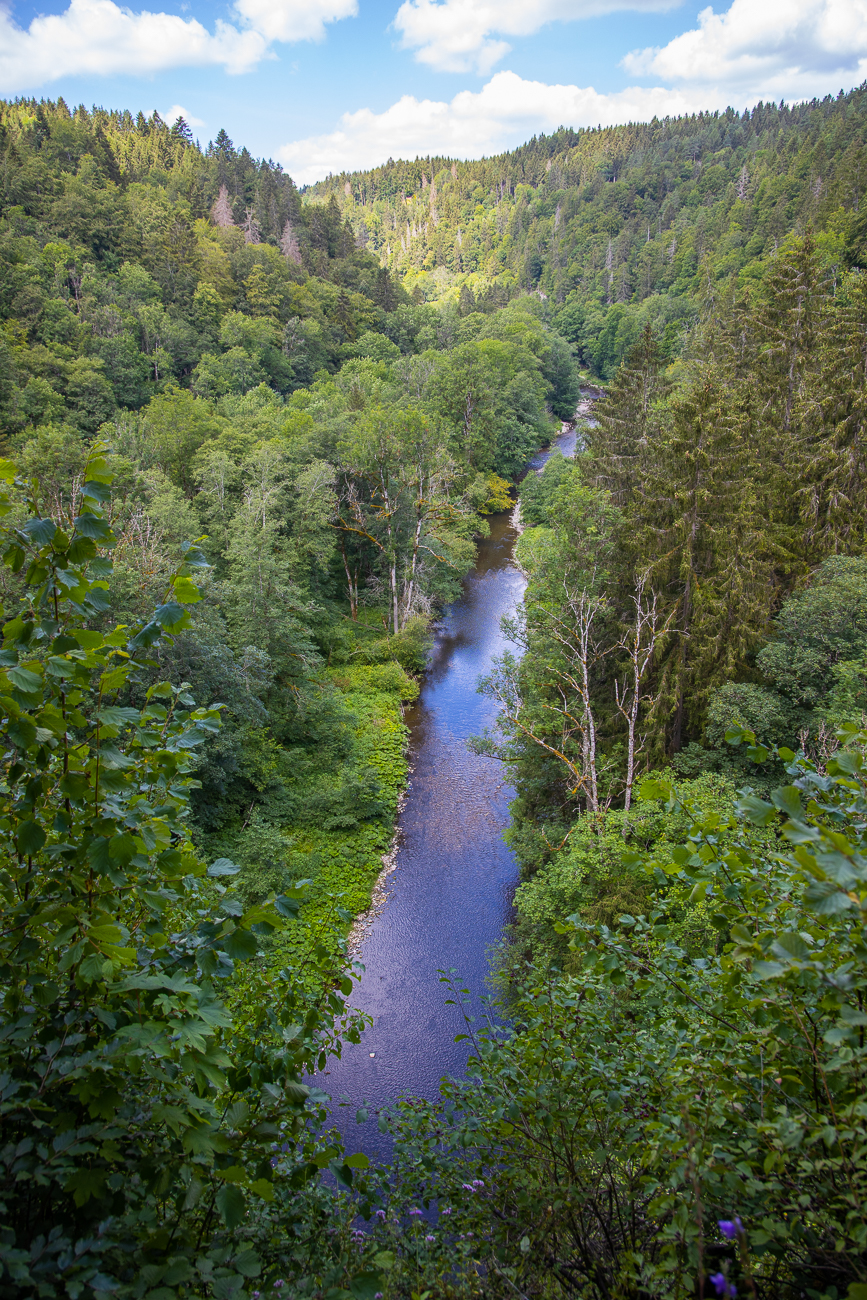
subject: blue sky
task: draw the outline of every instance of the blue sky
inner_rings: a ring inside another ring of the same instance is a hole
[[[279,159],[301,184],[340,170],[433,152],[469,158],[516,145],[531,135],[563,124],[578,127],[708,108],[745,107],[761,99],[790,100],[846,90],[867,79],[867,0],[734,0],[717,8],[668,0],[326,0],[236,0],[214,5],[152,0],[148,9],[107,0],[45,0],[38,4],[0,2],[0,95],[63,96],[68,102],[185,115],[204,144],[222,127],[254,153]]]

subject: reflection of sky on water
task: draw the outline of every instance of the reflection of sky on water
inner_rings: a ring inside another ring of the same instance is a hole
[[[497,706],[476,692],[478,680],[509,645],[499,623],[519,605],[526,582],[511,560],[515,534],[507,515],[491,519],[491,536],[480,544],[475,570],[465,579],[462,597],[444,612],[419,701],[406,716],[411,730],[411,787],[403,814],[397,867],[390,878],[388,902],[368,930],[363,947],[364,976],[351,1001],[374,1019],[359,1045],[344,1044],[342,1059],[332,1059],[315,1081],[335,1098],[348,1097],[352,1108],[336,1115],[351,1148],[383,1153],[388,1149],[373,1116],[360,1128],[354,1124],[355,1108],[364,1100],[377,1107],[404,1093],[434,1098],[442,1075],[463,1073],[469,1045],[452,1041],[463,1028],[457,1008],[444,1005],[448,995],[436,971],[453,967],[476,999],[485,992],[489,948],[501,938],[517,879],[517,864],[502,839],[512,793],[499,762],[472,754],[464,742],[494,724]],[[573,430],[556,441],[568,455],[575,447]],[[545,462],[547,451],[534,459],[533,469]]]

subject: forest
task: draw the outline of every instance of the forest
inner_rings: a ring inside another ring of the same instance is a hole
[[[867,971],[867,238],[864,89],[832,99],[542,137],[499,159],[402,161],[298,190],[278,166],[236,148],[224,130],[203,150],[184,123],[29,99],[0,103],[0,399],[2,544],[0,974],[0,1296],[359,1300],[521,1296],[625,1300],[750,1295],[767,1300],[867,1300],[867,1108],[864,1079]],[[494,1015],[465,1021],[473,1055],[467,1077],[443,1081],[439,1102],[408,1098],[379,1116],[395,1147],[389,1166],[344,1148],[310,1075],[367,1027],[354,1008],[350,924],[368,907],[409,778],[404,707],[418,696],[438,613],[457,596],[491,517],[518,502],[526,601],[508,629],[516,646],[478,686],[498,705],[498,726],[471,743],[506,771],[517,792],[507,837],[521,869],[512,925],[496,957]],[[579,450],[527,473],[532,455],[577,415]]]

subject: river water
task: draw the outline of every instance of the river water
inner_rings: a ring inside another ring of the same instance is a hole
[[[359,958],[366,969],[350,1001],[373,1018],[359,1045],[345,1043],[341,1059],[332,1058],[314,1081],[336,1102],[333,1115],[351,1150],[363,1149],[369,1156],[387,1156],[389,1143],[378,1132],[375,1110],[402,1095],[435,1098],[441,1077],[464,1073],[470,1045],[453,1041],[464,1028],[458,1008],[445,1005],[449,996],[437,971],[453,967],[476,1003],[484,995],[491,948],[499,942],[510,914],[519,868],[502,838],[513,793],[499,761],[471,753],[465,742],[495,724],[496,704],[476,692],[478,681],[510,645],[500,626],[502,617],[515,611],[523,597],[526,582],[512,559],[517,532],[510,514],[491,516],[491,535],[479,544],[476,565],[464,581],[461,598],[446,608],[437,627],[431,663],[423,679],[419,700],[406,714],[410,735],[410,788],[400,819],[396,865],[389,879],[387,901],[364,934]],[[576,431],[565,427],[550,449],[537,454],[529,468],[539,470],[556,447],[570,457],[575,451]],[[363,1101],[371,1106],[370,1119],[357,1126],[354,1114]]]

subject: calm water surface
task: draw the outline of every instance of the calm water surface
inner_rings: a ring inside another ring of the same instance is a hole
[[[513,789],[505,782],[501,763],[469,752],[465,741],[495,724],[496,705],[476,692],[477,682],[509,646],[500,621],[520,604],[526,584],[512,557],[517,533],[509,515],[492,516],[490,537],[480,543],[475,568],[465,579],[461,598],[444,611],[419,700],[406,714],[410,732],[410,789],[401,817],[397,863],[389,881],[389,898],[364,937],[361,956],[365,971],[351,1002],[373,1018],[359,1045],[345,1044],[341,1060],[333,1057],[314,1081],[335,1099],[348,1101],[349,1109],[334,1114],[351,1148],[384,1155],[389,1147],[378,1131],[374,1114],[365,1125],[355,1125],[355,1110],[364,1100],[375,1109],[404,1094],[435,1098],[442,1076],[462,1074],[470,1046],[452,1041],[464,1028],[457,1008],[444,1005],[448,996],[437,971],[454,967],[475,998],[484,996],[490,949],[501,938],[518,878],[517,863],[502,839]],[[567,430],[552,444],[569,456],[575,452],[575,431]],[[551,453],[545,450],[530,465],[539,470]]]

